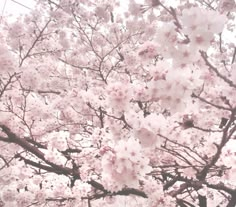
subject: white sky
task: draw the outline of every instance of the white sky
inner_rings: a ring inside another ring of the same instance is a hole
[[[0,0],[0,11],[1,15],[0,16],[12,15],[17,16],[21,14],[26,13],[30,11],[28,8],[32,8],[34,7],[34,0]],[[25,7],[20,5],[21,4],[27,6]]]
[[[20,5],[21,4],[26,6],[26,7],[33,8],[35,3],[34,4],[34,0],[0,0],[0,9],[1,17],[3,13],[4,17],[6,15],[11,14],[15,16],[17,16],[20,14],[26,13],[30,11],[29,9],[25,8],[25,7]],[[168,4],[173,6],[176,0],[168,0]],[[127,2],[130,0],[121,0],[119,1],[125,5],[127,5]],[[136,2],[142,3],[145,1],[143,0],[136,0]]]
[[[0,0],[0,24],[2,16],[7,16],[12,15],[12,18],[11,18],[14,22],[15,17],[19,16],[20,14],[24,14],[28,12],[30,12],[30,8],[34,8],[35,2],[35,0]],[[231,41],[232,42],[236,42],[236,37],[235,33],[234,35],[227,32],[226,34]],[[174,6],[177,0],[169,0],[165,2],[167,3],[168,1],[168,5]],[[127,7],[127,2],[130,0],[120,0],[121,3],[126,5]],[[136,2],[142,3],[145,0],[136,0]]]

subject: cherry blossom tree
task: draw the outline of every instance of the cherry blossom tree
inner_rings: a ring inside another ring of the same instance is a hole
[[[232,207],[236,206],[236,46],[235,26],[236,5],[234,0],[182,0],[176,1],[152,0],[138,1],[132,0],[121,2],[117,0],[38,0],[37,6],[31,13],[20,17],[12,24],[4,17],[0,31],[0,171],[0,206],[8,207],[45,206],[109,207],[113,206],[146,207],[196,207]]]

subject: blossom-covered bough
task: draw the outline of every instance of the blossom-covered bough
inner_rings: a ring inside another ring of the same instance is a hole
[[[234,207],[236,203],[236,67],[235,17],[236,6],[234,0],[192,0],[170,1],[148,0],[141,3],[131,0],[123,3],[115,0],[39,0],[36,8],[29,14],[19,17],[13,24],[4,19],[0,31],[0,179],[0,206],[10,207],[15,206],[76,206],[80,207],[119,206],[151,207],[162,206],[199,207],[216,206]]]

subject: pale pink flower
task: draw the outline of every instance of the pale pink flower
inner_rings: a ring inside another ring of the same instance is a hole
[[[126,109],[128,105],[131,98],[132,93],[131,92],[130,88],[128,84],[124,85],[126,84],[120,82],[116,82],[110,84],[107,89],[108,97],[108,101],[114,109],[123,111],[124,110]]]
[[[218,7],[220,12],[228,12],[235,11],[236,7],[236,3],[235,0],[220,0],[219,7]]]
[[[156,56],[158,55],[157,46],[154,42],[147,42],[143,44],[140,48],[138,52],[139,57],[143,60],[148,60],[152,59]]]

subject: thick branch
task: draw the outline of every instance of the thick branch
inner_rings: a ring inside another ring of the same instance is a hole
[[[234,194],[233,193],[229,202],[226,207],[235,207],[236,205],[236,191]]]
[[[232,133],[230,134],[228,134],[229,129],[232,123],[233,122],[234,122],[236,111],[236,109],[235,108],[232,112],[231,116],[223,131],[222,137],[221,139],[221,143],[219,145],[215,145],[217,146],[217,151],[214,156],[213,156],[211,160],[202,170],[197,176],[198,179],[200,180],[204,180],[206,177],[208,173],[210,168],[215,165],[215,164],[218,160],[219,159],[223,148],[227,142],[228,142],[232,135]]]
[[[232,83],[234,82],[232,81],[225,76],[220,73],[216,67],[212,65],[208,59],[206,52],[202,51],[200,51],[200,53],[202,57],[205,62],[205,63],[209,68],[210,70],[214,71],[216,75],[227,83],[228,83],[229,86],[236,88],[236,84]]]
[[[15,156],[25,161],[25,163],[38,168],[41,169],[45,170],[49,172],[53,172],[57,174],[63,174],[68,176],[72,176],[77,179],[80,179],[80,176],[79,171],[76,171],[67,167],[57,165],[48,161],[44,158],[44,154],[36,147],[29,144],[26,139],[22,139],[18,137],[7,127],[3,125],[0,125],[3,131],[13,143],[15,143],[19,145],[36,156],[51,166],[44,165],[40,163],[35,162],[25,158],[20,155]],[[88,184],[92,185],[94,188],[100,190],[108,195],[130,195],[130,194],[139,196],[147,199],[147,195],[143,192],[132,188],[126,188],[120,191],[113,193],[111,193],[104,188],[102,184],[98,183],[97,181],[91,180],[92,181],[88,181]]]
[[[17,137],[9,128],[4,125],[0,125],[0,126],[5,134],[8,136],[9,140],[16,144],[17,144],[26,150],[32,153],[39,158],[45,161],[44,154],[37,148],[31,145],[24,139]]]
[[[210,101],[208,101],[205,99],[199,96],[194,93],[191,95],[193,98],[197,98],[201,101],[218,109],[224,110],[231,111],[232,109],[222,106],[215,104]]]
[[[201,207],[207,207],[207,201],[206,196],[198,195],[199,205]]]

